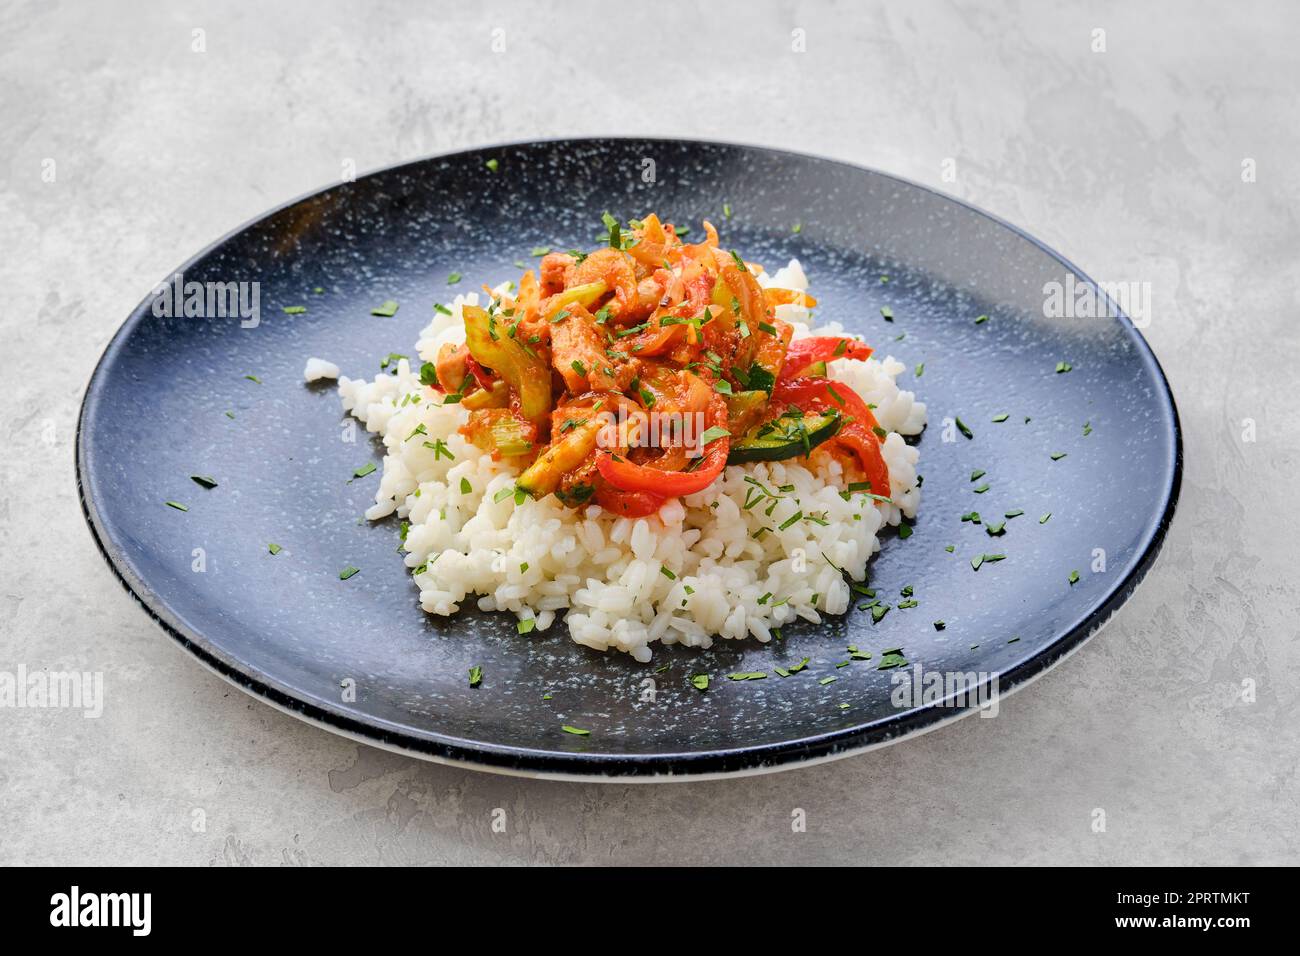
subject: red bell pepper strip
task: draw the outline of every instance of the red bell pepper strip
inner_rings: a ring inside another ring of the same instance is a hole
[[[814,409],[836,408],[850,418],[833,437],[826,442],[827,446],[838,443],[854,452],[871,487],[871,493],[887,497],[891,494],[888,468],[881,449],[882,439],[878,432],[879,425],[865,401],[845,384],[824,379],[802,379],[795,381],[779,381],[774,391],[774,400],[785,401],[807,411]]]
[[[806,411],[813,409],[835,408],[847,416],[866,425],[868,429],[878,428],[878,423],[866,402],[844,383],[820,378],[809,378],[778,382],[773,393],[773,399],[793,404]]]
[[[850,338],[830,336],[795,339],[789,345],[780,375],[781,381],[792,380],[800,376],[812,365],[818,362],[828,362],[837,358],[868,359],[873,353],[873,349],[858,340]]]
[[[699,465],[690,471],[666,471],[650,466],[636,464],[624,457],[614,455],[607,451],[598,452],[596,462],[599,472],[608,483],[625,492],[642,492],[662,498],[685,496],[704,490],[723,472],[729,452],[730,438],[725,436],[711,441],[705,448]],[[708,420],[711,425],[727,429],[727,407],[722,397],[715,394],[710,402]]]
[[[595,502],[610,513],[625,517],[644,517],[655,513],[664,505],[665,498],[646,492],[630,492],[619,490],[604,480],[597,483],[594,498]]]
[[[868,426],[856,421],[843,426],[823,447],[838,444],[850,450],[855,454],[869,484],[871,493],[887,498],[891,495],[890,477],[887,465],[884,459],[880,441]]]

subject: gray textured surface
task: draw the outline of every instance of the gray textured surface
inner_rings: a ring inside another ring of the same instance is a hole
[[[1300,11],[1284,6],[1121,5],[1074,13],[1057,3],[994,12],[956,4],[721,5],[675,17],[662,4],[624,15],[594,4],[376,5],[362,16],[343,3],[249,5],[12,2],[0,9],[0,372],[11,400],[0,467],[0,668],[103,670],[108,703],[97,721],[67,710],[0,710],[0,862],[234,863],[925,862],[1235,863],[1300,861],[1300,668],[1292,568],[1298,520],[1291,493],[1300,443],[1294,375],[1300,259],[1296,34]],[[776,776],[670,786],[573,785],[502,778],[425,764],[351,743],[272,711],[199,668],[144,617],[97,554],[76,505],[71,445],[81,390],[107,338],[158,277],[209,241],[274,204],[336,180],[349,157],[361,170],[486,141],[617,132],[732,139],[815,152],[872,165],[951,192],[1025,227],[1099,279],[1152,282],[1155,314],[1146,333],[1170,376],[1184,420],[1187,459],[1181,511],[1153,574],[1095,641],[1004,706],[997,720],[972,719],[883,751]],[[616,67],[655,56],[651,82],[632,82]],[[807,833],[791,832],[793,809],[807,811]],[[806,30],[807,53],[790,51],[794,28]],[[492,29],[505,29],[506,53],[491,53]],[[192,29],[206,30],[206,53],[192,52]],[[947,157],[956,158],[956,182],[940,181]],[[1106,53],[1091,51],[1096,27],[1106,30]],[[1242,182],[1245,158],[1257,163],[1257,182]],[[492,831],[493,809],[505,810],[506,833]],[[1244,418],[1256,422],[1257,441],[1242,441]],[[1106,811],[1106,832],[1092,831],[1095,809]]]

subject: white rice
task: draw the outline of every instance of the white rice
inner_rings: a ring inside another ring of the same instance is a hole
[[[424,611],[451,616],[472,596],[481,610],[506,610],[546,631],[562,610],[573,641],[600,650],[615,648],[649,662],[654,641],[708,648],[714,638],[771,640],[772,629],[799,618],[814,622],[850,608],[850,591],[839,569],[860,580],[879,543],[879,528],[916,515],[921,494],[915,480],[918,451],[901,437],[919,433],[926,423],[926,406],[894,383],[904,364],[888,357],[863,361],[839,359],[830,364],[831,378],[845,382],[868,402],[888,435],[882,446],[891,477],[891,504],[878,503],[862,494],[841,497],[845,482],[833,457],[815,452],[811,459],[731,466],[706,491],[666,503],[656,516],[634,519],[613,516],[594,504],[574,511],[550,496],[540,501],[496,494],[512,488],[518,469],[493,459],[457,433],[468,414],[460,405],[437,406],[406,359],[398,360],[396,375],[382,373],[373,380],[338,378],[343,407],[383,439],[386,450],[379,488],[366,516],[374,521],[395,512],[408,522],[405,563],[413,570]],[[478,305],[478,293],[456,296],[448,315],[437,314],[416,343],[420,361],[434,361],[443,342],[464,342],[462,305]],[[808,282],[797,260],[770,277],[759,274],[760,284],[804,290]],[[799,305],[777,306],[777,316],[793,325],[796,337],[808,335],[809,311]],[[755,480],[776,496],[746,511],[743,506]],[[441,439],[454,458],[439,456],[424,443]],[[806,518],[781,528],[797,512],[824,518],[824,525]],[[815,334],[842,334],[838,324],[816,328]],[[308,363],[306,377],[331,370]]]

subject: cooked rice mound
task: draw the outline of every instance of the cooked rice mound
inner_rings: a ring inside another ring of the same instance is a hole
[[[872,406],[879,425],[888,432],[882,446],[891,481],[891,504],[845,490],[849,482],[837,457],[817,449],[807,458],[729,466],[706,490],[666,504],[650,518],[615,517],[595,504],[572,509],[552,495],[537,501],[512,491],[519,469],[472,444],[458,432],[468,416],[461,404],[438,405],[407,358],[373,380],[338,378],[343,408],[382,438],[386,451],[379,488],[366,516],[374,521],[395,513],[406,522],[404,549],[425,612],[452,616],[470,599],[483,611],[508,611],[540,631],[550,629],[561,610],[573,641],[601,651],[613,647],[649,662],[654,642],[707,648],[715,638],[771,640],[773,629],[802,618],[817,623],[823,614],[842,614],[851,606],[851,592],[842,572],[861,581],[870,557],[880,549],[879,530],[916,514],[921,495],[916,472],[918,453],[902,436],[918,434],[926,424],[926,406],[895,383],[904,365],[889,356],[861,361],[844,357],[828,365],[831,380],[844,382]],[[421,361],[434,361],[442,343],[465,341],[462,305],[479,305],[479,294],[460,295],[422,331],[416,349]],[[809,330],[810,312],[800,305],[778,305],[775,315],[794,327],[794,337],[844,334],[837,324]],[[806,291],[808,282],[797,260],[771,276],[759,275],[760,285]],[[406,440],[423,425],[420,441]]]

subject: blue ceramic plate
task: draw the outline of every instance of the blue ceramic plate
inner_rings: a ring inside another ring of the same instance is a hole
[[[206,664],[252,694],[332,730],[420,756],[501,771],[553,776],[640,777],[772,769],[864,750],[972,711],[946,695],[897,699],[898,674],[975,674],[1007,693],[1086,640],[1127,597],[1153,561],[1175,509],[1182,460],[1176,409],[1156,359],[1127,317],[1055,317],[1047,290],[1093,288],[1074,267],[1030,237],[974,208],[911,183],[843,163],[766,149],[698,142],[607,139],[512,144],[424,160],[335,186],[266,214],[178,267],[186,282],[258,282],[260,320],[155,316],[152,295],[126,320],[95,370],[82,408],[77,463],[84,510],[113,570],[170,635]],[[930,426],[919,440],[924,501],[910,538],[889,532],[870,568],[871,586],[893,609],[878,623],[859,608],[819,625],[787,626],[779,643],[719,642],[708,652],[662,647],[651,665],[573,645],[562,627],[520,637],[513,617],[468,610],[446,620],[424,614],[398,553],[397,521],[364,522],[378,475],[348,481],[358,467],[382,457],[377,441],[341,441],[343,416],[332,388],[303,385],[304,359],[326,356],[353,377],[375,375],[388,352],[409,354],[454,271],[470,286],[517,277],[533,246],[590,246],[606,209],[624,220],[653,211],[678,224],[714,220],[728,245],[771,267],[797,256],[810,274],[821,320],[836,320],[909,368],[899,381],[929,405]],[[882,650],[901,648],[909,667],[879,670]],[[874,656],[842,668],[850,644]],[[401,304],[392,318],[370,314],[385,299]],[[706,694],[688,681],[700,670],[714,676]],[[766,680],[727,681],[730,672],[768,672]],[[809,667],[789,679],[775,675],[807,656]],[[468,687],[467,668],[482,665],[482,686]],[[212,475],[218,487],[201,488],[190,475]],[[897,608],[907,585],[918,606]],[[591,730],[584,738],[563,732],[563,724]],[[973,570],[972,557],[1005,554]],[[974,437],[944,424],[959,417]]]

